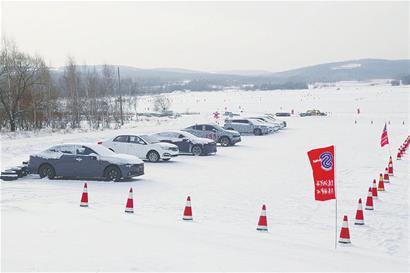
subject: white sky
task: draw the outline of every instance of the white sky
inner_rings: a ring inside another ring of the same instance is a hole
[[[64,65],[67,55],[73,55],[78,63],[97,64],[106,63],[128,65],[144,68],[167,67],[176,67],[210,71],[241,69],[260,69],[277,71],[325,62],[364,58],[379,58],[396,59],[409,58],[409,2],[256,2],[121,2],[2,2],[2,34],[14,39],[21,50],[39,54],[52,66]]]

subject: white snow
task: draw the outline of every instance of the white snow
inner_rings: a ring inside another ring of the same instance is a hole
[[[342,65],[335,67],[330,68],[333,70],[346,69],[352,69],[356,68],[361,67],[361,64],[359,63],[351,63],[343,65]]]
[[[202,115],[184,116],[178,119],[165,119],[148,121],[127,125],[125,129],[88,132],[59,133],[41,132],[35,135],[3,135],[1,142],[1,169],[19,164],[31,154],[63,142],[94,142],[131,129],[139,134],[182,128],[196,122],[210,121],[215,110],[239,112],[243,108],[246,115],[281,111],[317,109],[329,113],[328,117],[282,118],[288,122],[288,128],[267,136],[246,136],[234,147],[218,147],[217,155],[201,157],[180,156],[168,162],[145,165],[145,175],[130,182],[115,182],[88,181],[89,208],[79,207],[84,180],[49,180],[31,176],[11,182],[1,181],[1,271],[409,271],[409,154],[400,161],[394,160],[395,175],[375,202],[375,211],[365,211],[365,226],[353,225],[358,198],[365,200],[367,189],[387,164],[389,152],[387,147],[379,148],[380,136],[385,122],[391,122],[388,126],[392,154],[409,133],[409,87],[339,85],[313,90],[288,90],[252,92],[233,91],[219,92],[192,92],[171,94],[173,111],[199,111]],[[348,216],[352,245],[334,247],[335,233],[334,201],[320,202],[314,201],[313,180],[309,162],[306,154],[308,150],[333,144],[336,148],[336,165],[338,205],[338,235],[344,214]],[[262,204],[267,204],[268,234],[255,231]],[[192,197],[193,223],[181,220],[187,195]],[[134,191],[134,214],[125,214],[124,209],[130,186]],[[138,103],[140,110],[151,106],[150,97],[142,97]],[[356,108],[361,108],[361,114],[357,116]]]

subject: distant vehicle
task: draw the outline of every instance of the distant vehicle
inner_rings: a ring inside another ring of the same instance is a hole
[[[327,114],[322,112],[318,110],[309,110],[304,113],[302,113],[298,114],[302,117],[309,116],[326,116]]]
[[[235,116],[239,116],[241,115],[231,112],[227,111],[225,112],[224,112],[223,116],[230,117],[231,118]]]
[[[287,122],[283,120],[279,119],[276,118],[275,115],[271,114],[266,114],[262,116],[270,120],[275,123],[278,123],[282,128],[282,129],[286,127],[287,127]]]
[[[291,115],[291,113],[287,112],[279,112],[275,113],[275,116],[282,117],[290,117]]]
[[[264,124],[254,119],[238,118],[234,119],[229,119],[225,120],[225,123],[224,128],[228,130],[235,130],[239,132],[241,134],[251,134],[258,135],[267,134],[273,131],[273,127],[266,124]]]
[[[223,146],[231,146],[241,141],[241,137],[239,132],[232,130],[227,130],[215,124],[198,124],[182,129],[198,137],[210,138],[221,144]]]
[[[216,142],[207,138],[201,138],[191,134],[185,131],[167,131],[158,133],[152,135],[162,142],[171,143],[177,145],[181,154],[192,154],[196,156],[213,154],[217,152]]]
[[[278,131],[277,130],[285,128],[287,125],[288,124],[284,121],[278,120],[272,117],[267,115],[262,115],[264,116],[259,116],[247,117],[251,119],[256,119],[260,121],[262,121],[274,126],[276,129],[274,130]]]
[[[98,142],[98,144],[101,144],[113,151],[118,153],[134,155],[138,157],[143,160],[147,160],[151,162],[157,162],[161,160],[167,161],[174,157],[178,156],[179,150],[177,146],[169,143],[162,143],[157,139],[151,136],[147,135],[123,134],[107,140]]]
[[[144,163],[138,158],[134,156],[122,154],[117,154],[101,145],[93,144],[62,144],[50,148],[42,152],[30,156],[28,167],[29,172],[35,174],[39,174],[41,178],[46,177],[50,179],[57,177],[84,178],[103,178],[108,181],[118,181],[122,178],[129,178],[142,175],[144,174]]]

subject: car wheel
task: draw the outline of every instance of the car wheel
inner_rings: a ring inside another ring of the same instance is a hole
[[[150,162],[158,162],[160,158],[159,154],[157,153],[159,152],[154,151],[150,151],[149,153],[148,151],[147,158]]]
[[[254,135],[258,136],[262,135],[262,133],[261,129],[257,128],[255,128],[254,131]]]
[[[194,145],[192,148],[192,153],[194,156],[198,156],[202,154],[202,147],[198,145]]]
[[[107,181],[119,181],[121,177],[121,173],[118,167],[114,166],[109,166],[105,171],[105,172],[104,176]]]
[[[219,141],[222,146],[227,147],[225,146],[230,146],[231,144],[230,139],[228,137],[224,136],[222,137],[221,137]]]
[[[41,165],[38,171],[40,178],[48,177],[49,179],[53,179],[55,176],[55,172],[54,168],[51,165],[47,164],[43,164],[45,165]]]

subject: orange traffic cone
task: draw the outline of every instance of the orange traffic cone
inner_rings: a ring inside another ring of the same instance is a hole
[[[268,231],[267,222],[266,211],[266,207],[264,204],[262,207],[261,215],[260,215],[257,227],[257,230],[262,231]]]
[[[372,210],[374,209],[373,202],[372,191],[370,187],[369,186],[368,197],[367,195],[366,205],[365,209],[368,210]]]
[[[362,206],[362,201],[360,197],[358,201],[358,206],[355,219],[355,225],[364,225],[364,216]]]
[[[193,220],[191,204],[191,200],[190,196],[188,196],[186,202],[186,204],[183,215],[183,220],[191,221]]]
[[[88,198],[87,183],[84,183],[83,193],[82,194],[80,206],[83,207],[88,207]]]
[[[385,168],[385,172],[383,178],[385,183],[390,183],[388,172],[388,168]]]
[[[348,224],[348,219],[346,215],[345,215],[343,219],[343,223],[340,234],[339,239],[339,243],[341,243],[346,244],[351,243],[350,238],[350,236]]]
[[[401,153],[400,150],[397,154],[397,160],[401,160]]]
[[[392,158],[390,155],[388,167],[388,172],[389,176],[393,176],[393,167]]]
[[[134,213],[133,204],[133,192],[132,188],[130,188],[129,193],[129,194],[126,204],[125,212],[128,213]]]
[[[378,197],[377,184],[375,178],[373,181],[372,192],[372,198],[374,199],[378,199]]]
[[[384,183],[383,178],[383,176],[381,172],[379,178],[378,191],[385,191]]]

